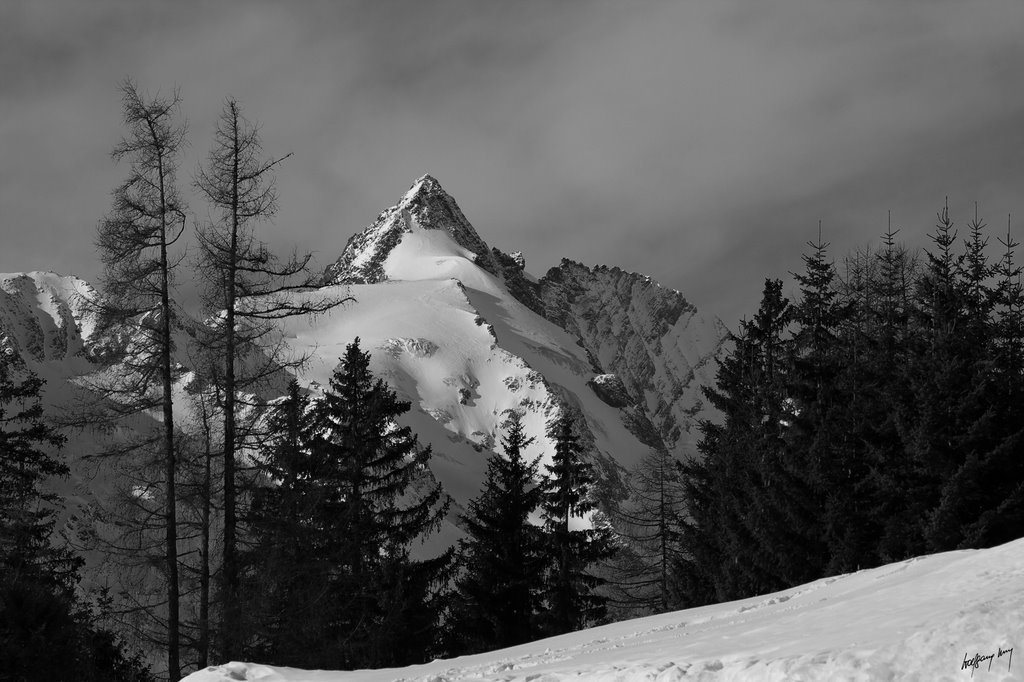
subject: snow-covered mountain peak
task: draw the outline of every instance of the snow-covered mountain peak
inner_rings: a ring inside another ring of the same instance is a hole
[[[583,408],[594,434],[606,432],[608,418],[632,434],[632,450],[641,453],[648,447],[664,447],[682,457],[695,455],[694,426],[708,413],[698,387],[712,379],[727,330],[716,318],[705,318],[677,291],[661,286],[647,276],[602,266],[591,267],[566,259],[538,280],[526,272],[523,253],[507,254],[486,244],[453,199],[430,174],[418,178],[395,205],[379,214],[375,222],[350,238],[338,260],[324,272],[325,285],[351,285],[355,299],[376,300],[378,293],[363,286],[403,282],[453,281],[462,287],[478,319],[495,330],[494,346],[510,352],[544,376],[556,397],[542,398],[539,403],[564,402]],[[621,441],[614,446],[601,436],[596,448],[624,465]],[[473,428],[496,437],[498,421],[493,413]],[[451,413],[450,405],[433,405],[423,409]],[[410,336],[397,326],[386,337]],[[438,308],[428,314],[441,320],[447,314]],[[376,314],[372,327],[390,315]],[[596,417],[609,407],[614,413]],[[400,326],[415,325],[406,318]],[[494,351],[484,350],[481,361]],[[443,346],[445,339],[429,339]]]
[[[435,178],[427,174],[419,178],[395,205],[379,214],[374,223],[350,238],[338,260],[326,269],[323,279],[324,285],[341,284],[369,284],[391,279],[423,279],[423,273],[410,277],[403,277],[401,272],[389,271],[386,264],[393,251],[408,235],[423,231],[435,230],[447,234],[462,251],[451,254],[465,257],[487,272],[497,275],[499,268],[491,251],[465,216],[453,197],[445,191]]]
[[[447,194],[441,186],[437,179],[428,173],[423,175],[414,182],[403,198],[401,204],[412,203],[419,195],[438,194]]]

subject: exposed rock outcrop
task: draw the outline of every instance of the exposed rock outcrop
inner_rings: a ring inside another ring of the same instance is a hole
[[[699,390],[700,384],[713,382],[717,359],[728,332],[718,318],[705,318],[677,291],[662,286],[647,276],[604,266],[588,267],[565,258],[540,280],[537,288],[544,316],[577,337],[603,371],[615,374],[629,396],[633,396],[668,448],[692,453],[694,439],[689,437],[706,408]]]

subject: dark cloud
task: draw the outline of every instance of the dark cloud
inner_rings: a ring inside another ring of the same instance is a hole
[[[117,83],[129,74],[150,90],[180,86],[192,136],[182,178],[204,155],[217,111],[227,93],[239,98],[248,114],[261,122],[268,153],[295,152],[280,174],[281,212],[266,234],[281,247],[296,241],[330,261],[350,236],[391,203],[422,173],[431,172],[452,192],[489,243],[522,251],[538,275],[563,256],[643,271],[685,292],[696,304],[731,321],[756,305],[763,278],[800,267],[799,247],[815,234],[819,218],[838,253],[879,235],[888,209],[919,243],[944,195],[965,211],[977,199],[992,217],[1016,210],[1024,174],[1021,161],[1024,55],[1024,6],[1016,0],[905,0],[901,2],[794,0],[772,3],[719,0],[692,2],[349,2],[24,2],[1,9],[0,143],[0,270],[55,269],[93,276],[92,232],[123,172],[109,160],[108,151],[120,135]]]

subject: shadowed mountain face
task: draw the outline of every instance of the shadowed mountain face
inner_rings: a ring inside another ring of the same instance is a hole
[[[560,265],[550,270],[540,281],[540,294],[546,316],[577,337],[603,371],[615,375],[658,432],[665,445],[680,455],[693,455],[695,441],[690,438],[696,427],[695,417],[707,415],[698,386],[712,384],[717,368],[717,358],[728,332],[717,318],[705,318],[677,291],[662,287],[648,277],[602,266],[590,268],[569,260],[563,260]]]

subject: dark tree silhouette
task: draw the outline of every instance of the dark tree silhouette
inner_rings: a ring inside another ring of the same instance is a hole
[[[267,451],[269,487],[257,497],[255,526],[258,539],[253,578],[266,583],[261,593],[271,596],[267,605],[284,607],[291,596],[298,602],[297,614],[275,613],[258,637],[280,662],[339,669],[403,665],[425,661],[433,651],[441,605],[438,593],[450,560],[450,552],[433,559],[417,560],[410,557],[410,544],[434,532],[447,512],[448,502],[439,484],[432,482],[427,466],[431,449],[420,447],[410,428],[398,426],[395,420],[411,408],[369,370],[369,354],[359,350],[358,339],[348,346],[324,396],[306,413],[305,400],[294,385],[272,420],[278,434]]]
[[[167,671],[172,680],[180,677],[178,545],[175,483],[176,473],[175,433],[172,394],[174,371],[172,359],[175,312],[172,305],[173,276],[180,259],[171,252],[184,232],[185,220],[184,206],[175,184],[178,158],[185,141],[185,126],[177,121],[180,96],[143,98],[134,82],[126,81],[121,85],[124,121],[128,133],[112,152],[113,159],[129,161],[128,179],[114,190],[112,211],[100,223],[96,243],[103,264],[101,318],[105,329],[114,333],[130,326],[133,340],[120,348],[118,376],[104,376],[102,385],[93,386],[110,399],[107,403],[120,415],[158,409],[162,416],[161,447],[164,464],[164,558],[167,588]]]
[[[76,679],[86,682],[148,682],[152,678],[138,660],[125,654],[116,636],[94,625],[97,614],[80,602],[75,592],[82,560],[53,537],[58,515],[64,507],[61,498],[45,488],[50,479],[68,476],[69,468],[53,452],[67,441],[44,420],[39,396],[43,381],[11,362],[10,356],[0,354],[0,652],[1,678],[29,682]]]
[[[243,601],[238,594],[241,568],[239,563],[236,452],[250,434],[240,423],[239,393],[257,394],[275,379],[283,386],[285,369],[299,367],[306,358],[289,357],[283,339],[274,333],[279,321],[288,317],[321,313],[343,301],[307,291],[315,282],[308,270],[310,254],[279,260],[255,234],[255,226],[272,218],[278,209],[274,170],[291,154],[275,159],[265,159],[257,127],[244,117],[236,100],[229,98],[225,103],[214,134],[214,142],[206,166],[198,170],[193,184],[213,209],[213,217],[196,231],[200,247],[197,270],[205,285],[204,302],[212,321],[203,341],[211,353],[220,358],[220,369],[215,375],[223,401],[223,495],[224,517],[221,604],[227,623],[240,622]],[[230,659],[238,652],[237,629],[229,626],[222,629],[222,655]]]
[[[538,480],[538,460],[526,461],[523,452],[534,441],[525,434],[521,414],[512,411],[505,423],[506,434],[502,441],[505,457],[495,454],[489,458],[485,484],[480,496],[469,503],[467,512],[462,519],[468,538],[461,543],[459,549],[461,572],[456,583],[456,592],[450,628],[451,648],[460,653],[472,653],[510,646],[538,638],[542,634],[537,617],[541,604],[541,586],[539,580],[547,563],[542,531],[529,520],[541,503],[543,490]]]
[[[589,496],[594,480],[590,467],[582,458],[583,452],[577,432],[574,414],[564,410],[549,426],[549,436],[555,441],[555,450],[545,483],[541,506],[547,543],[551,556],[551,565],[546,573],[544,591],[546,606],[542,621],[547,634],[559,634],[579,629],[600,621],[606,614],[606,598],[594,592],[604,581],[591,571],[597,562],[610,558],[613,553],[612,534],[607,525],[598,525],[588,528],[573,528],[574,519],[581,519],[596,508]]]

